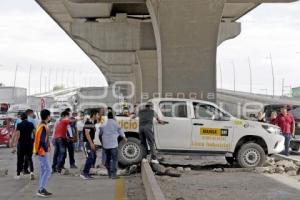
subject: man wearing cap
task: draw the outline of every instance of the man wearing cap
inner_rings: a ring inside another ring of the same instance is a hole
[[[295,136],[295,121],[293,115],[288,112],[288,108],[287,106],[283,106],[281,109],[280,114],[277,116],[276,121],[276,125],[277,125],[281,128],[283,136],[285,137],[285,147],[284,154],[287,156],[289,156],[289,147],[291,138]]]

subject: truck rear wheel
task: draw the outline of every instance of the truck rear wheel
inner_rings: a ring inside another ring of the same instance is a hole
[[[261,166],[263,165],[266,159],[266,155],[263,148],[259,145],[255,143],[251,142],[250,142],[242,145],[238,152],[237,156],[237,160],[239,165],[244,168],[256,167]]]
[[[142,146],[139,139],[131,137],[129,137],[128,140],[127,144],[123,141],[120,142],[119,147],[119,162],[122,166],[126,166],[135,164],[141,162],[141,161],[145,154],[146,156],[146,151]]]

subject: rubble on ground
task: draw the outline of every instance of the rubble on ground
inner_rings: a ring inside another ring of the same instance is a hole
[[[164,175],[174,177],[179,177],[181,176],[181,172],[179,170],[172,167],[167,167],[167,168],[164,166],[160,164],[151,164],[152,170],[156,173],[154,174],[162,176]],[[179,168],[183,171],[185,170],[182,168],[183,169]]]
[[[127,168],[118,170],[117,173],[118,176],[125,176],[133,174],[138,172],[138,166],[136,165],[132,165],[128,167]],[[108,176],[108,173],[106,168],[101,167],[99,168],[91,168],[90,170],[90,174],[96,176]]]
[[[6,168],[0,168],[0,177],[3,177],[8,175],[8,169]]]
[[[300,174],[300,162],[298,161],[295,162],[291,160],[281,160],[273,158],[268,158],[265,164],[264,163],[264,167],[257,167],[255,168],[255,172],[260,173],[267,173],[271,174],[275,173],[280,174],[286,174],[290,176],[295,176]]]

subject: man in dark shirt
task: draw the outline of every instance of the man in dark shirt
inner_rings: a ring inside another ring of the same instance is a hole
[[[32,134],[34,130],[35,129],[33,124],[27,120],[27,114],[22,112],[21,117],[22,122],[21,122],[17,125],[16,132],[15,140],[13,143],[14,152],[17,145],[17,174],[15,178],[15,179],[19,179],[20,178],[20,174],[24,168],[24,164],[25,160],[28,160],[30,168],[30,176],[32,180],[34,179],[34,175],[33,173],[34,169],[32,159],[32,149],[33,143],[32,138]]]
[[[95,125],[94,123],[97,118],[98,114],[98,111],[96,110],[92,110],[91,112],[90,119],[86,121],[86,122],[83,129],[84,137],[83,139],[84,143],[84,148],[86,155],[87,158],[86,161],[84,168],[80,176],[82,179],[87,180],[92,178],[89,173],[92,166],[93,166],[96,154],[96,147],[93,141],[95,137]]]
[[[161,121],[158,117],[153,109],[153,104],[150,102],[148,102],[143,109],[139,110],[137,114],[133,117],[134,119],[138,114],[139,120],[139,130],[141,141],[142,146],[147,150],[148,149],[147,142],[150,148],[151,159],[151,163],[158,164],[157,155],[155,144],[155,139],[153,129],[153,121],[154,117],[156,119],[158,123],[163,124],[166,122]]]

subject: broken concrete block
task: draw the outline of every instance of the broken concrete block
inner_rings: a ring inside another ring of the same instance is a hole
[[[184,167],[184,171],[189,172],[191,171],[191,168],[189,167],[185,168]]]
[[[295,170],[291,170],[287,172],[287,175],[292,176],[296,176],[297,175],[297,171]]]
[[[271,157],[268,157],[265,163],[264,164],[265,167],[272,166],[276,165],[275,164],[275,159]]]
[[[184,170],[184,168],[182,167],[178,167],[176,168],[179,172],[183,172]]]
[[[138,166],[136,165],[131,165],[128,170],[128,174],[130,175],[138,172]]]
[[[215,168],[211,171],[216,172],[224,172],[224,169],[222,168]]]
[[[8,174],[8,169],[6,168],[1,168],[0,171],[0,177],[7,176]]]
[[[158,175],[165,175],[166,171],[166,169],[163,165],[157,164],[152,164],[152,168],[154,172]]]
[[[275,173],[283,174],[285,171],[284,167],[280,166],[276,167],[275,168]]]
[[[172,177],[180,177],[181,175],[181,173],[175,169],[174,168],[170,168],[166,170],[165,174]]]

